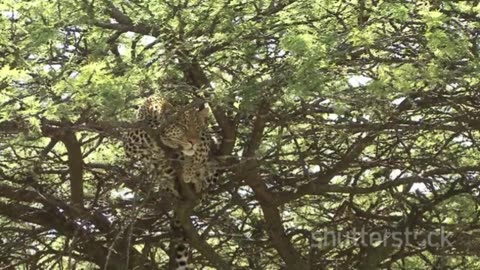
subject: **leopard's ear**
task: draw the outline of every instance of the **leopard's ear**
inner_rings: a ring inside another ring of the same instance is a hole
[[[171,115],[175,112],[175,108],[174,107],[171,103],[167,102],[162,106],[164,106],[163,109],[163,114],[167,116],[170,115]]]
[[[209,116],[210,110],[206,103],[202,103],[204,104],[199,105],[198,110],[199,115],[202,117],[207,118]]]

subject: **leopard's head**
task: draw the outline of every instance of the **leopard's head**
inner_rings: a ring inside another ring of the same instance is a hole
[[[163,123],[165,119],[165,115],[172,113],[174,109],[173,105],[164,98],[160,96],[153,95],[147,98],[137,112],[137,118],[142,121],[145,121],[151,128],[155,128],[159,126]]]
[[[167,146],[175,149],[180,148],[183,153],[188,156],[192,156],[200,143],[202,131],[206,129],[208,125],[209,108],[203,105],[203,106],[186,109],[188,110],[181,111],[173,115],[171,121],[168,122],[161,133],[161,141]]]

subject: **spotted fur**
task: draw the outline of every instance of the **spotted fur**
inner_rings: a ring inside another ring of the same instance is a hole
[[[200,193],[216,180],[216,174],[209,162],[211,139],[208,133],[208,122],[209,108],[204,106],[191,106],[176,108],[163,97],[153,96],[146,99],[144,103],[138,110],[137,119],[146,127],[134,129],[128,132],[124,145],[126,156],[134,162],[137,167],[144,171],[163,189],[170,192],[178,198],[181,193],[178,189],[179,174],[183,182],[193,184],[195,192]],[[188,261],[189,247],[182,234],[182,229],[178,222],[174,221],[172,225],[172,230],[176,238],[175,243],[177,270],[188,270]]]

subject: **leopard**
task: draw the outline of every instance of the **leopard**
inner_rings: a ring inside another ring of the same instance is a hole
[[[125,139],[124,146],[126,156],[138,166],[165,191],[177,198],[181,197],[179,180],[192,185],[195,193],[200,193],[217,181],[218,173],[210,163],[212,139],[208,131],[208,119],[210,112],[209,108],[204,104],[189,104],[185,106],[173,106],[165,97],[154,95],[147,98],[137,112],[137,120],[140,126],[129,131]],[[171,225],[172,232],[175,237],[175,258],[177,265],[177,270],[188,270],[189,246],[183,234],[183,230],[175,218]]]
[[[138,110],[137,119],[144,127],[129,130],[124,141],[124,147],[127,158],[136,162],[143,167],[149,167],[149,171],[153,174],[163,189],[178,197],[179,193],[175,185],[177,174],[175,167],[175,162],[180,163],[182,180],[186,183],[192,183],[196,192],[199,193],[216,181],[216,174],[209,164],[211,152],[212,139],[208,132],[208,118],[210,111],[203,103],[198,106],[186,106],[182,108],[176,108],[162,96],[151,96],[146,99],[144,103]]]

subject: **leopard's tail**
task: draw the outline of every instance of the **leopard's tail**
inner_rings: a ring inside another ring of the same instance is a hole
[[[185,236],[184,231],[178,219],[174,218],[171,224],[172,233],[174,237],[174,253],[176,264],[176,270],[191,270],[188,264],[189,254],[190,249]]]

